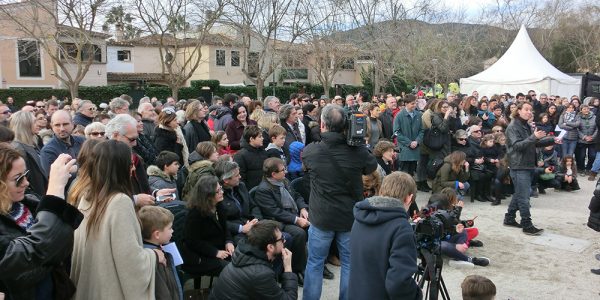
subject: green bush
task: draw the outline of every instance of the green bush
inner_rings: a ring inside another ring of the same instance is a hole
[[[193,80],[190,82],[190,86],[199,90],[203,87],[206,86],[210,87],[211,91],[216,91],[220,85],[220,81],[218,80]]]
[[[15,88],[13,89],[0,89],[0,99],[5,100],[8,96],[12,96],[18,106],[23,106],[28,100],[39,100],[48,99],[55,95],[59,99],[70,98],[70,94],[69,90],[65,89],[35,88]],[[126,85],[112,85],[108,86],[88,87],[79,87],[79,98],[90,100],[97,104],[103,102],[108,103],[113,98],[129,92],[130,88]]]
[[[112,99],[121,95],[126,94],[130,91],[130,87],[126,85],[107,85],[109,86],[86,87],[79,87],[79,98],[89,100],[97,104],[104,102],[105,103],[109,103]]]

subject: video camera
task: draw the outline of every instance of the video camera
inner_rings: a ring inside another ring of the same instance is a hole
[[[455,227],[459,222],[456,211],[438,210],[434,207],[429,207],[421,210],[421,217],[419,221],[414,224],[414,229],[418,248],[423,248],[431,250],[435,250],[439,249],[442,240],[443,240],[454,233]]]
[[[352,109],[347,112],[346,121],[346,134],[347,138],[346,141],[349,146],[360,146],[365,144],[365,139],[367,131],[367,116],[363,113],[359,112],[354,109]]]

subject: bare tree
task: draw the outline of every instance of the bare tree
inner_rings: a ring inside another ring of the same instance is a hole
[[[74,98],[78,96],[79,85],[86,75],[91,65],[101,57],[101,47],[93,43],[103,39],[107,37],[101,33],[94,31],[98,24],[98,17],[109,4],[109,0],[89,0],[85,1],[69,0],[31,0],[18,3],[14,1],[0,0],[0,22],[5,26],[5,30],[11,30],[17,33],[33,51],[36,56],[35,51],[43,50],[52,60],[54,67],[54,76],[70,90],[71,97]]]
[[[137,12],[137,18],[141,20],[150,36],[149,38],[158,46],[162,68],[161,72],[164,79],[172,91],[172,96],[177,99],[179,90],[195,72],[203,60],[202,46],[210,36],[209,31],[217,19],[222,15],[226,4],[225,0],[213,0],[209,1],[197,0],[134,0]]]
[[[242,71],[256,86],[258,99],[262,98],[265,83],[281,64],[286,54],[296,47],[295,42],[308,31],[309,25],[307,20],[309,15],[318,1],[304,0],[239,0],[231,2],[233,9],[225,15],[227,24],[234,27],[238,33],[241,46],[241,59]]]

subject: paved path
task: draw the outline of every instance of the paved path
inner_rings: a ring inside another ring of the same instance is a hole
[[[535,225],[545,229],[546,233],[587,241],[591,244],[580,253],[559,249],[553,246],[545,246],[532,243],[539,238],[525,235],[518,229],[501,226],[503,217],[510,199],[504,200],[500,206],[492,207],[489,203],[467,202],[463,211],[463,220],[478,216],[475,222],[480,231],[479,239],[485,243],[484,247],[470,249],[468,253],[474,256],[485,256],[491,259],[491,265],[487,267],[476,267],[472,269],[454,269],[445,262],[443,270],[443,276],[452,299],[461,299],[460,284],[466,275],[477,274],[490,278],[496,285],[498,291],[496,299],[600,299],[600,276],[591,274],[589,268],[600,268],[600,262],[595,260],[594,254],[600,252],[600,233],[593,231],[586,226],[589,211],[587,209],[595,184],[580,176],[578,179],[582,189],[575,192],[556,192],[550,188],[546,194],[532,200],[532,216]],[[338,299],[339,268],[328,265],[336,276],[335,280],[324,280],[322,299]],[[420,207],[426,203],[430,194],[418,192],[417,201]]]

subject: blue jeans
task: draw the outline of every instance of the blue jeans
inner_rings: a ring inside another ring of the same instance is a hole
[[[308,231],[308,259],[305,272],[303,292],[303,300],[317,300],[321,298],[324,265],[328,255],[331,242],[335,239],[338,247],[339,255],[341,262],[341,271],[339,293],[339,298],[344,300],[348,298],[347,294],[350,270],[350,232],[346,232],[324,231],[319,229],[312,224]]]
[[[569,140],[563,139],[561,147],[562,149],[562,157],[569,155],[569,156],[574,157],[575,147],[576,149],[577,144],[577,140]]]
[[[600,169],[600,152],[596,152],[596,155],[592,165],[591,170],[592,172],[599,173]]]
[[[441,241],[441,251],[443,255],[447,256],[456,260],[463,261],[468,261],[469,257],[456,249],[456,245],[463,244],[467,242],[467,233],[465,229],[463,232],[455,234],[446,241]]]
[[[530,204],[529,200],[533,175],[534,170],[515,170],[511,169],[510,174],[514,187],[514,192],[506,214],[505,215],[505,221],[510,220],[514,220],[516,217],[516,212],[520,211],[521,223],[522,227],[525,228],[533,226],[531,219],[530,208]]]

